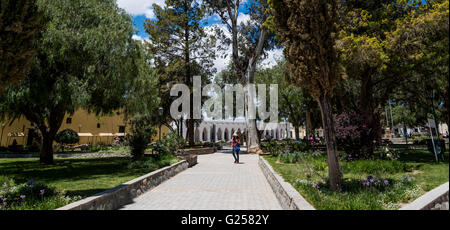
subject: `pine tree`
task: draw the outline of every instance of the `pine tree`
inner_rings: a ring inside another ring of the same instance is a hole
[[[160,74],[165,78],[162,82],[167,81],[181,82],[191,87],[193,76],[200,75],[207,75],[214,71],[213,67],[215,41],[214,37],[207,34],[206,28],[203,22],[205,18],[205,8],[199,4],[197,0],[166,0],[164,8],[154,4],[154,12],[156,16],[156,20],[147,20],[144,24],[145,31],[149,34],[149,42],[146,43],[148,51],[154,56],[155,64]],[[195,144],[194,133],[194,126],[196,121],[193,118],[193,94],[191,89],[190,100],[190,110],[187,121],[187,137],[188,141],[191,146]],[[184,76],[184,79],[179,79],[179,76]]]
[[[307,87],[312,95],[318,102],[320,106],[327,148],[329,176],[332,191],[339,191],[341,184],[341,175],[339,167],[338,155],[332,110],[332,106],[331,101],[337,78],[337,67],[338,65],[336,52],[334,47],[335,43],[337,14],[337,2],[334,0],[284,0],[278,1],[272,0],[270,3],[272,16],[269,26],[275,31],[285,47],[284,54],[290,65],[294,77],[293,81],[300,87]]]

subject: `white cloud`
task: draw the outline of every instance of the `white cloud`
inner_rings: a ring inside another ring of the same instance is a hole
[[[267,57],[260,63],[260,67],[265,68],[270,68],[277,64],[278,61],[282,60],[283,56],[284,56],[283,51],[283,49],[275,49],[267,52]]]
[[[142,41],[144,40],[141,36],[135,35],[134,36],[133,34],[132,39]]]
[[[247,21],[250,21],[250,15],[248,14],[241,13],[238,15],[237,22],[239,26],[243,21],[244,25]]]
[[[230,45],[226,50],[219,50],[217,49],[215,50],[216,54],[216,58],[214,61],[214,67],[216,68],[217,72],[218,73],[219,73],[226,68],[230,61],[231,60],[232,48]],[[230,37],[230,32],[227,30],[225,25],[221,24],[214,24],[216,25],[209,26],[205,29],[207,34],[212,36],[215,32],[215,28],[220,28],[221,31],[228,37]],[[227,56],[223,58],[224,54],[227,54]],[[222,41],[217,41],[218,44]]]
[[[154,18],[154,14],[152,6],[153,4],[157,4],[160,6],[164,6],[165,4],[164,5],[165,0],[117,0],[117,3],[119,7],[124,9],[125,11],[133,16],[141,15],[145,15],[148,18]]]

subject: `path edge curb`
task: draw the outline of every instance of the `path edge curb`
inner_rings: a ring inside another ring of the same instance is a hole
[[[188,161],[183,160],[174,164],[152,172],[124,183],[113,188],[76,202],[67,205],[55,210],[115,210],[127,204],[131,203],[133,199],[152,189],[170,178],[187,169],[190,165]]]
[[[404,207],[399,209],[400,210],[430,210],[434,208],[436,204],[438,204],[442,202],[449,201],[449,182],[447,182],[428,192],[415,200]]]
[[[308,202],[307,202],[305,198],[299,194],[297,190],[289,183],[284,181],[284,180],[279,174],[275,172],[271,165],[261,156],[259,156],[258,164],[274,193],[280,204],[284,210],[317,210]]]

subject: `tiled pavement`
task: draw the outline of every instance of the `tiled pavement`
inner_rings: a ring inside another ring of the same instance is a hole
[[[241,164],[233,164],[234,160],[230,152],[219,152],[214,154],[198,156],[198,164],[195,166],[184,171],[153,189],[134,199],[133,203],[124,206],[122,210],[261,210],[282,209],[272,190],[258,165],[258,155],[241,154],[240,158]]]

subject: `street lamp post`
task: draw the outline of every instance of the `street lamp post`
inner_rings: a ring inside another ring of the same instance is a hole
[[[403,127],[403,131],[404,135],[406,144],[408,144],[408,136],[406,124],[405,119],[404,110],[402,110]],[[405,104],[403,104],[403,108],[405,108]]]
[[[159,141],[158,155],[160,155],[161,151],[161,128],[162,124],[163,108],[161,107],[160,106],[158,110],[159,116],[159,138],[158,143]]]
[[[159,142],[161,139],[161,128],[162,124],[163,108],[161,107],[159,107],[159,119],[160,117],[159,122]]]

